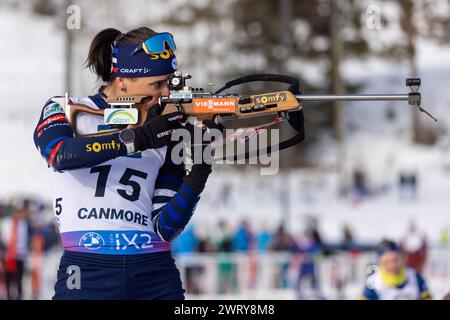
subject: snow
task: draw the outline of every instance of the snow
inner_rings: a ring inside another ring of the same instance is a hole
[[[336,197],[337,176],[333,169],[336,157],[336,146],[330,142],[322,145],[316,154],[318,170],[305,169],[275,176],[260,177],[257,170],[246,170],[240,173],[229,170],[215,170],[194,220],[213,223],[219,217],[232,217],[237,220],[243,216],[253,216],[255,220],[281,221],[283,217],[279,196],[282,185],[288,176],[291,185],[289,214],[291,219],[301,219],[306,215],[313,214],[321,217],[323,232],[332,239],[338,239],[342,223],[350,221],[356,228],[362,240],[374,240],[383,235],[395,236],[408,219],[417,219],[431,237],[436,238],[437,230],[448,221],[447,205],[449,141],[443,136],[436,147],[419,147],[409,144],[410,107],[404,103],[349,103],[345,108],[348,121],[347,142],[345,146],[348,172],[355,166],[362,164],[367,171],[370,183],[375,189],[388,184],[391,192],[371,198],[354,208],[347,199],[341,200]],[[48,176],[45,164],[36,151],[31,138],[41,105],[52,95],[61,93],[63,89],[63,34],[51,18],[31,15],[25,11],[13,11],[7,8],[0,8],[0,21],[15,32],[1,32],[8,49],[0,51],[0,69],[8,84],[0,87],[0,91],[5,105],[4,115],[0,121],[0,134],[4,137],[2,150],[9,150],[2,157],[0,193],[4,197],[16,194],[34,194],[49,199],[50,191]],[[419,41],[418,61],[423,81],[422,90],[425,104],[439,119],[439,125],[447,130],[450,119],[446,111],[450,101],[450,92],[444,88],[450,77],[444,66],[450,66],[449,55],[443,54],[450,49]],[[344,76],[353,82],[363,78],[367,85],[362,92],[404,93],[405,66],[400,63],[393,74],[392,64],[373,59],[366,62],[351,61],[344,66]],[[413,203],[400,203],[394,190],[398,172],[405,169],[417,170],[420,181],[419,199]],[[216,209],[224,181],[232,185],[232,200]],[[387,108],[395,111],[395,118],[392,123],[384,120]],[[292,226],[303,224],[293,221]],[[387,225],[384,221],[396,221]]]
[[[35,149],[32,136],[38,119],[41,107],[49,97],[62,92],[63,66],[62,60],[63,56],[62,32],[57,29],[52,19],[33,16],[27,12],[19,13],[0,7],[0,20],[5,27],[0,28],[5,50],[0,50],[0,67],[4,83],[0,87],[0,94],[3,103],[2,114],[0,121],[0,134],[3,138],[1,151],[0,182],[0,195],[7,196],[18,194],[36,194],[49,199],[50,188],[46,166]]]

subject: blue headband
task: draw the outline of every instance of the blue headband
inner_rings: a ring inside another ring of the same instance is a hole
[[[143,49],[139,49],[136,53],[132,54],[132,53],[139,45],[134,44],[132,45],[118,44],[114,49],[112,72],[113,77],[135,78],[140,77],[150,77],[170,74],[177,70],[177,63],[176,58],[172,50],[168,49],[165,50],[161,53],[154,53],[148,54]]]

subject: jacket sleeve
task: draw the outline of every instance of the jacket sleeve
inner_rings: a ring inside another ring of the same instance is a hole
[[[170,156],[171,148],[168,148],[165,162],[160,170],[157,178],[153,197],[152,220],[155,231],[164,241],[171,241],[183,231],[195,211],[198,202],[204,186],[198,187],[199,185],[190,183],[187,177],[184,164],[177,165],[173,163]]]
[[[99,164],[111,159],[128,154],[124,144],[120,142],[118,133],[95,137],[91,137],[75,138],[73,129],[70,125],[61,106],[51,98],[45,105],[40,115],[39,120],[33,135],[35,145],[49,166],[58,171],[70,170],[82,168],[88,168]]]

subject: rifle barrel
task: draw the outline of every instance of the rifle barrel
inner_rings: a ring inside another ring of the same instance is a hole
[[[409,94],[360,94],[356,95],[294,95],[300,101],[400,101],[409,100]]]

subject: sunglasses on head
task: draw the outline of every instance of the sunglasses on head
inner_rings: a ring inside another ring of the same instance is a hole
[[[124,60],[117,68],[119,71],[127,61],[136,54],[139,50],[143,49],[145,53],[149,54],[159,54],[165,51],[166,45],[167,44],[173,52],[177,49],[171,33],[167,32],[162,32],[164,33],[159,33],[154,35],[150,37],[146,40],[139,46],[138,46],[132,51],[130,53]]]
[[[148,54],[155,53],[162,53],[165,49],[165,44],[169,44],[167,45],[174,51],[176,50],[176,46],[171,33],[166,32],[162,32],[164,33],[159,33],[149,38],[142,43],[142,47],[144,51]]]

